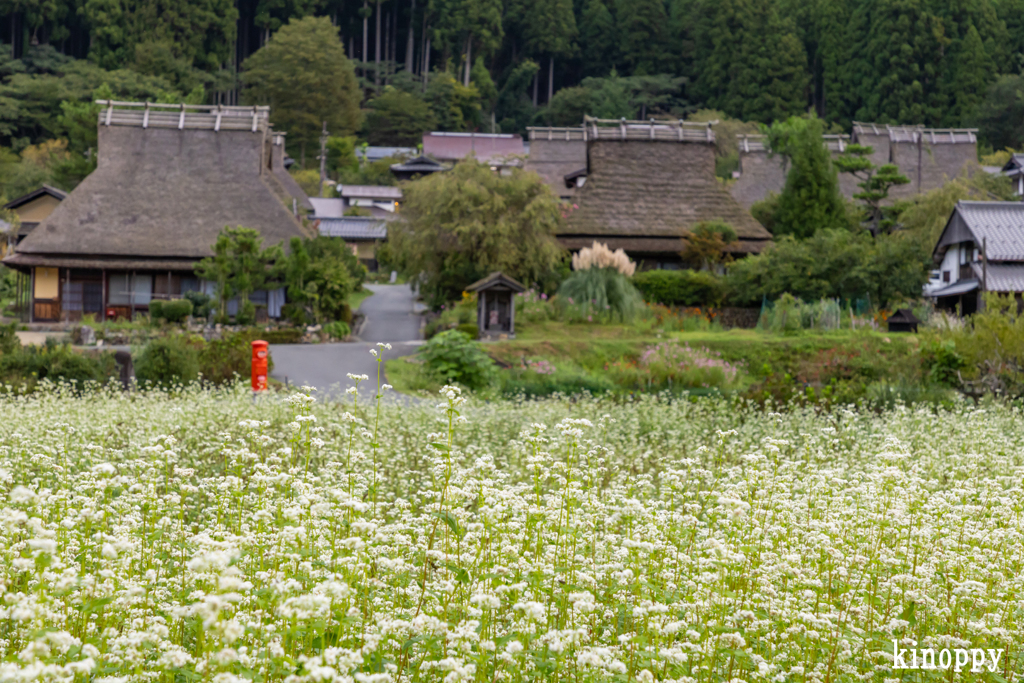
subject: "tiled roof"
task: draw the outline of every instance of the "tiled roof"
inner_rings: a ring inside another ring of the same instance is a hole
[[[341,196],[344,198],[367,199],[396,200],[401,200],[402,196],[402,191],[399,187],[389,186],[363,185],[348,185],[340,184]]]
[[[979,246],[986,243],[988,261],[1024,261],[1024,203],[1011,202],[960,201],[956,208]]]
[[[453,133],[447,132],[431,132],[423,135],[423,153],[441,161],[458,161],[472,155],[479,161],[485,163],[504,161],[513,156],[523,156],[526,152],[522,137],[512,134]]]
[[[341,218],[344,214],[344,201],[340,198],[328,198],[310,197],[309,201],[313,207],[315,217],[320,219],[327,218]]]
[[[370,240],[385,239],[387,235],[386,221],[373,217],[349,216],[340,218],[325,218],[319,220],[319,233],[323,235],[351,240]]]
[[[982,264],[972,263],[972,269],[978,281],[984,283],[986,291],[1003,292],[1024,292],[1024,264],[997,264],[989,263],[987,267],[983,269]]]

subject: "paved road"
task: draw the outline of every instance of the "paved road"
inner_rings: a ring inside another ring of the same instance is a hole
[[[384,360],[414,354],[420,344],[420,318],[412,292],[408,285],[365,285],[375,293],[364,301],[358,310],[365,315],[365,323],[356,342],[324,344],[273,344],[271,350],[274,365],[273,378],[294,386],[308,385],[316,387],[320,396],[339,398],[353,382],[346,377],[348,373],[368,375],[371,380],[360,383],[360,400],[372,399],[376,384],[377,363],[370,350],[376,348],[376,342],[392,343],[392,349],[383,353]],[[382,383],[386,382],[382,371]]]

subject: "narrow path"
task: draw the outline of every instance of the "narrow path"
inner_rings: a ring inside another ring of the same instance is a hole
[[[376,385],[377,362],[370,350],[377,349],[376,342],[391,343],[392,349],[382,352],[384,360],[414,354],[420,345],[420,319],[411,289],[408,285],[365,285],[375,293],[361,303],[359,310],[366,318],[357,342],[322,344],[271,344],[271,353],[274,365],[271,375],[274,379],[296,387],[304,385],[315,387],[321,397],[341,398],[347,389],[355,383],[346,374],[367,375],[370,379],[360,384],[360,401],[372,399]],[[381,383],[387,383],[382,370]]]

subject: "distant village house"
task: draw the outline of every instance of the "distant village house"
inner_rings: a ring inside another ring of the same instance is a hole
[[[30,321],[72,321],[91,313],[98,318],[127,317],[146,311],[151,300],[178,298],[191,289],[213,292],[212,283],[201,282],[194,274],[195,263],[212,253],[212,245],[225,226],[246,226],[260,231],[265,244],[286,243],[292,237],[314,235],[297,220],[294,209],[305,197],[284,171],[284,142],[270,130],[267,108],[105,102],[99,117],[98,167],[18,244],[3,262],[27,278],[23,302]],[[278,316],[285,299],[283,290],[256,293],[251,299],[271,317]]]

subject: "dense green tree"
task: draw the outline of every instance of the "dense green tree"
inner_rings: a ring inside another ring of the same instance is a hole
[[[868,298],[873,304],[884,307],[905,297],[917,297],[927,279],[930,262],[928,248],[898,235],[882,235],[874,239],[866,233],[838,229],[820,231],[802,241],[791,235],[783,236],[762,254],[738,260],[730,267],[727,282],[737,303],[759,303],[764,297],[772,301],[786,292],[809,302],[823,298],[858,299]]]
[[[203,259],[196,266],[197,275],[208,281],[216,283],[220,307],[220,319],[227,320],[227,302],[236,295],[239,299],[238,322],[255,322],[255,307],[248,297],[255,291],[263,288],[277,273],[278,266],[282,261],[283,253],[279,245],[263,248],[261,234],[256,230],[239,226],[224,228],[213,246],[214,255]]]
[[[849,89],[858,101],[854,117],[860,120],[899,123],[939,122],[943,118],[945,104],[940,79],[944,52],[950,42],[942,19],[930,10],[925,0],[867,0],[854,12],[853,29],[858,35],[849,67]]]
[[[774,151],[786,156],[789,161],[785,186],[778,199],[771,221],[774,235],[790,234],[801,238],[807,237],[822,229],[845,227],[848,223],[845,206],[838,189],[837,173],[832,163],[830,153],[822,139],[823,125],[818,118],[793,118],[774,124],[770,130],[769,140]]]
[[[494,271],[501,271],[525,283],[537,282],[557,265],[563,253],[554,238],[561,221],[561,209],[556,198],[536,174],[514,168],[508,176],[495,173],[486,165],[464,160],[449,172],[430,175],[405,185],[402,214],[405,219],[389,227],[389,241],[396,260],[410,276],[421,274],[425,277],[422,291],[433,306],[457,298],[466,286]]]
[[[499,124],[500,129],[504,132],[525,132],[526,127],[531,123],[534,113],[528,90],[539,69],[539,65],[532,60],[526,59],[511,69],[499,91],[495,111]]]
[[[462,56],[459,60],[462,85],[469,87],[473,59],[478,56],[487,56],[499,47],[504,34],[502,19],[502,0],[429,0],[429,10],[434,18],[432,39],[444,52],[446,58],[453,55]]]
[[[668,31],[668,18],[663,0],[618,0],[616,7],[616,15],[619,40],[620,59],[631,75],[645,75],[662,73],[674,60],[669,52]]]
[[[179,60],[184,66],[176,66],[175,70],[196,68],[208,72],[216,72],[225,66],[232,57],[232,48],[236,35],[237,10],[231,0],[183,0],[174,4],[155,0],[84,0],[79,11],[91,29],[90,59],[104,68],[113,69],[129,65],[135,61],[137,47],[141,45],[144,53],[159,45],[174,60]]]
[[[423,134],[436,128],[436,120],[430,105],[420,97],[387,86],[382,94],[369,101],[365,124],[366,138],[371,145],[414,146],[420,143]]]
[[[584,76],[606,76],[615,67],[618,44],[616,25],[608,6],[603,0],[585,0],[579,22],[579,42],[581,53],[582,69]]]
[[[281,269],[289,301],[286,313],[297,324],[317,323],[322,324],[334,321],[351,322],[351,312],[348,302],[349,295],[360,287],[366,275],[366,269],[342,240],[323,236],[308,240],[295,237],[290,240],[288,256],[282,259]]]
[[[574,52],[577,29],[572,0],[535,0],[526,23],[524,36],[528,52],[536,58],[546,57],[548,64],[548,102],[553,95],[556,58],[566,58]]]
[[[1003,75],[988,88],[984,99],[979,105],[977,120],[980,130],[980,136],[995,149],[1024,149],[1024,75]]]
[[[99,87],[106,84],[111,95],[119,99],[144,100],[156,101],[162,98],[181,98],[165,79],[143,75],[128,69],[107,71],[85,60],[76,60],[60,55],[51,46],[41,46],[31,51],[28,59],[6,64],[9,74],[0,85],[0,136],[19,148],[27,144],[62,136],[66,134],[60,118],[63,112],[61,102],[90,102]]]
[[[710,106],[738,118],[768,123],[800,112],[805,108],[808,79],[804,51],[792,25],[780,17],[775,0],[705,0],[694,8],[701,16],[697,30],[699,35],[697,49],[702,56],[696,67],[696,93]]]
[[[436,71],[430,75],[429,82],[425,97],[433,113],[439,130],[456,132],[476,129],[481,123],[480,94],[473,85],[465,86],[446,71]]]
[[[949,103],[943,118],[945,122],[961,126],[973,124],[977,117],[978,109],[993,78],[994,72],[994,64],[987,54],[977,29],[972,24],[969,28],[966,38],[959,45],[959,53],[952,72],[954,77],[947,87],[951,90]]]
[[[269,42],[245,61],[243,79],[246,87],[244,93],[247,102],[271,105],[271,121],[277,129],[286,131],[301,148],[316,144],[324,121],[333,135],[349,135],[360,126],[359,94],[354,70],[329,19],[310,17],[292,21],[275,34]]]

